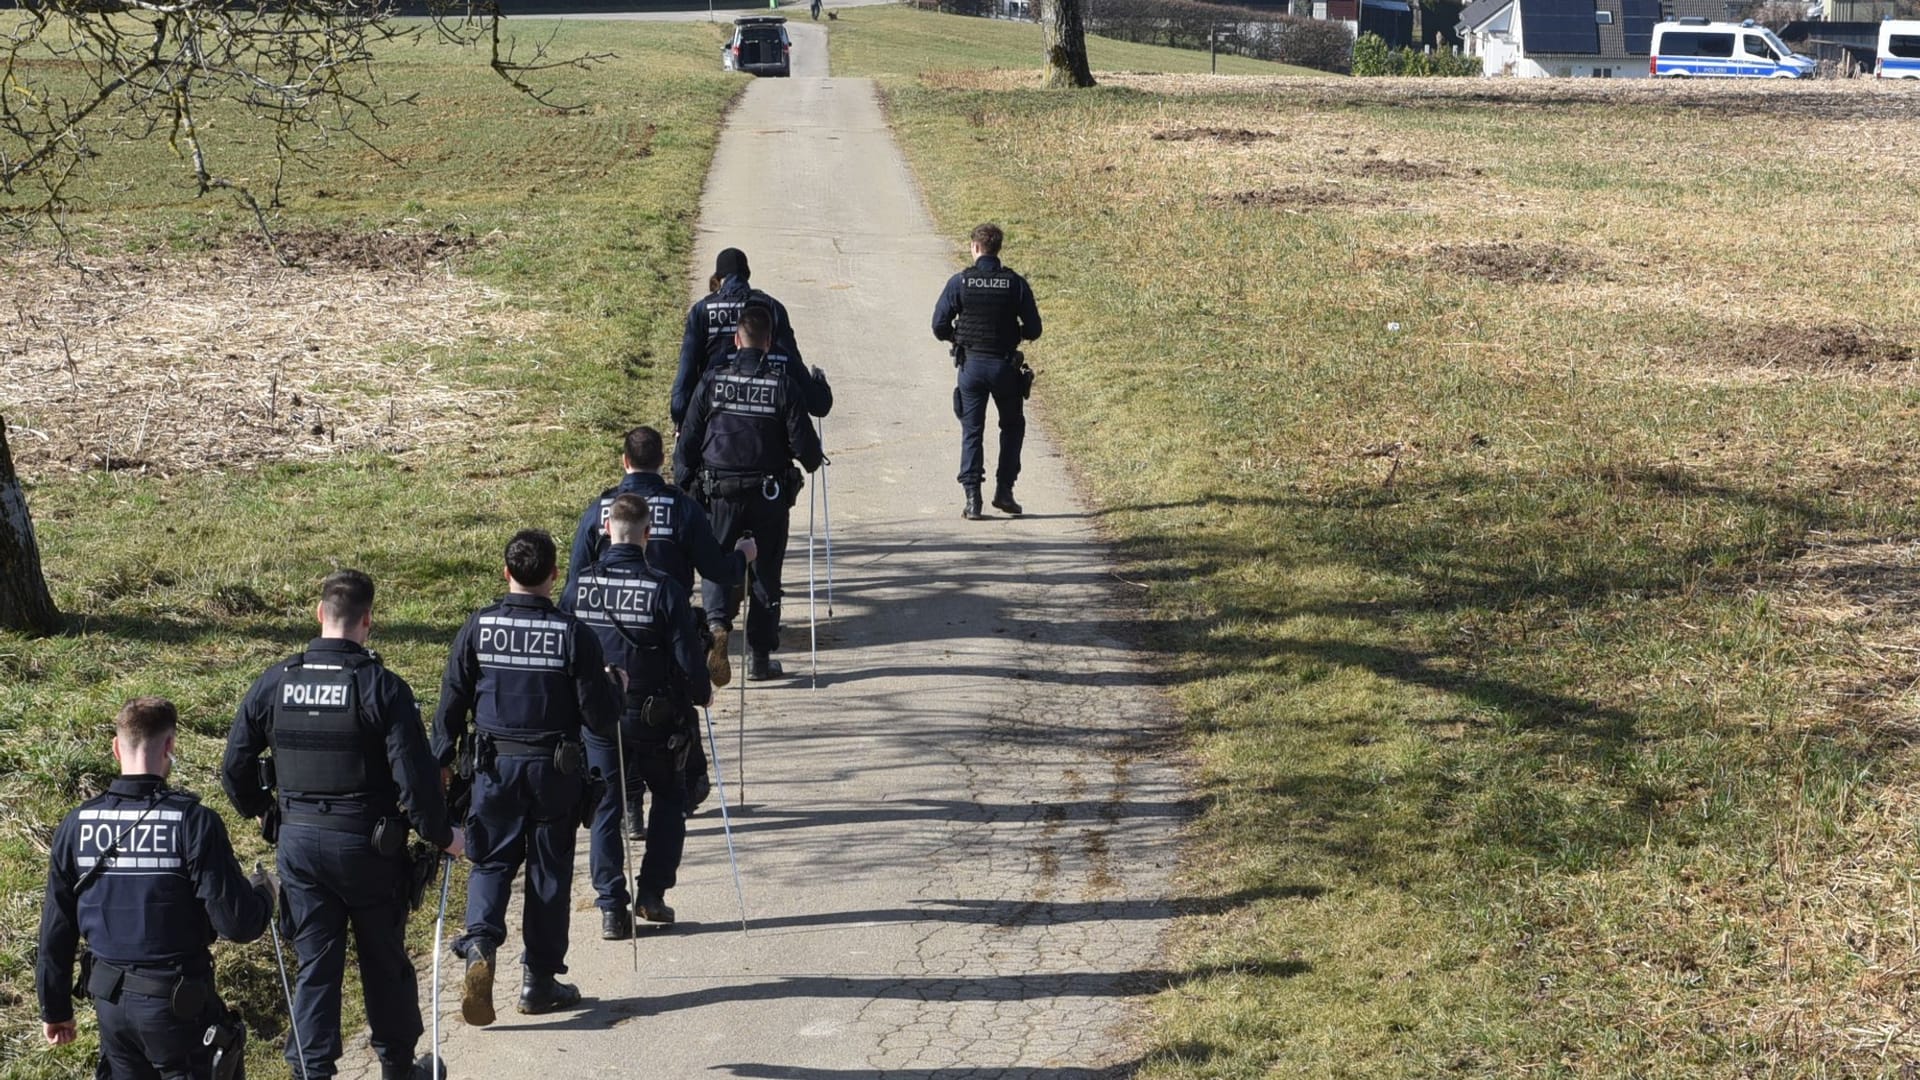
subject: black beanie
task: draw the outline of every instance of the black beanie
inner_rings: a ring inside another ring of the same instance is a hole
[[[745,281],[751,275],[748,260],[744,252],[736,248],[727,248],[719,253],[716,263],[715,274],[722,278],[737,277]]]

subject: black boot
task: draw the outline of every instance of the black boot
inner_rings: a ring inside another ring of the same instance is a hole
[[[392,1065],[382,1061],[381,1066],[381,1080],[445,1080],[448,1072],[444,1058],[440,1059],[437,1078],[433,1065],[433,1059],[430,1054],[409,1065]]]
[[[646,833],[642,803],[642,793],[638,794],[629,792],[628,806],[632,807],[633,812],[624,818],[623,827],[627,838],[632,841],[645,842]]]
[[[772,659],[767,651],[752,650],[748,674],[749,681],[765,681],[779,678],[784,675],[784,669],[778,661]]]
[[[461,1007],[463,1019],[472,1026],[483,1027],[495,1023],[496,1015],[493,1002],[495,951],[491,946],[471,945],[468,949]]]
[[[633,934],[632,916],[624,909],[603,910],[602,917],[602,939],[610,941],[622,941],[631,938]]]
[[[641,918],[649,922],[671,924],[675,922],[675,910],[667,905],[661,893],[641,889],[637,894],[636,907]]]
[[[998,484],[991,503],[992,506],[1010,515],[1017,516],[1022,515],[1022,508],[1013,498],[1012,484]]]
[[[528,969],[525,973],[517,1010],[522,1014],[537,1015],[574,1006],[580,1003],[581,995],[577,987],[559,982],[553,975],[537,975]]]
[[[980,485],[976,484],[964,485],[965,501],[962,513],[963,520],[984,520]]]

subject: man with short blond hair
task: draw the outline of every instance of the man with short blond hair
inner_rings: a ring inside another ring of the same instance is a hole
[[[177,710],[166,698],[142,697],[127,701],[116,718],[113,751],[121,772],[105,792],[69,814],[54,833],[34,974],[47,1043],[68,1044],[78,1035],[72,1004],[73,967],[79,942],[84,937],[92,962],[83,966],[84,990],[94,1001],[100,1036],[100,1076],[125,1080],[157,1076],[172,1080],[207,1080],[212,1074],[215,1049],[224,1039],[208,1039],[208,1030],[235,1031],[215,991],[210,943],[216,936],[241,943],[263,935],[273,910],[274,890],[263,873],[249,881],[237,863],[222,819],[192,795],[167,787],[176,748]]]

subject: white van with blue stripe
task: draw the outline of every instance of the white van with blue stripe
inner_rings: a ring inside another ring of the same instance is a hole
[[[1807,78],[1815,74],[1816,62],[1811,58],[1797,54],[1769,29],[1750,20],[1736,24],[1696,18],[1657,23],[1653,32],[1649,73],[1656,77]]]
[[[1890,79],[1920,79],[1920,20],[1888,20],[1881,23],[1879,33],[1875,73],[1876,77]]]

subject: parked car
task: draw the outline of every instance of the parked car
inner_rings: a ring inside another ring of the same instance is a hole
[[[1712,22],[1703,18],[1684,18],[1677,21],[1659,23],[1654,28],[1650,61],[1650,75],[1665,77],[1811,78],[1818,66],[1812,58],[1797,54],[1769,29],[1750,20],[1740,23]]]
[[[1920,79],[1920,20],[1886,20],[1880,26],[1874,75],[1879,78]]]
[[[750,16],[736,19],[733,37],[722,50],[723,69],[740,71],[760,76],[791,76],[791,43],[785,24],[786,18],[776,16]]]

